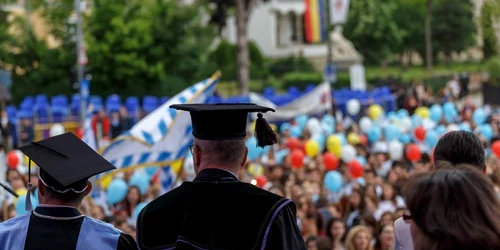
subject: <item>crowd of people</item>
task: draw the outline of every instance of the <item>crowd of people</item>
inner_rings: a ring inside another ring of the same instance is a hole
[[[409,210],[416,209],[405,201],[404,191],[409,179],[418,174],[429,172],[433,167],[434,148],[438,139],[427,140],[426,135],[437,133],[440,137],[453,130],[469,130],[478,136],[486,153],[484,168],[488,181],[492,183],[496,192],[500,195],[500,166],[496,151],[492,146],[499,138],[500,112],[487,107],[475,107],[469,97],[464,97],[464,103],[460,108],[454,101],[458,94],[455,85],[449,84],[448,97],[441,100],[431,98],[419,83],[405,93],[406,98],[401,104],[401,112],[387,113],[361,109],[357,115],[336,115],[335,111],[319,117],[309,117],[303,121],[296,119],[275,128],[279,136],[279,143],[259,152],[253,152],[255,145],[249,144],[249,160],[238,176],[240,181],[251,183],[295,202],[297,210],[297,222],[308,249],[361,250],[392,250],[395,244],[394,222]],[[152,177],[148,189],[129,184],[127,195],[123,199],[112,204],[100,201],[90,196],[85,199],[79,210],[84,214],[109,223],[122,231],[135,237],[135,222],[142,206],[160,196],[161,184]],[[114,137],[133,126],[125,109],[108,117],[102,110],[93,118],[93,128],[97,138]],[[21,195],[26,194],[27,175],[31,174],[31,182],[36,185],[37,168],[6,168],[6,184]],[[4,192],[2,203],[1,222],[25,212],[18,205],[20,200]],[[324,121],[326,116],[335,123],[322,123],[323,140],[317,137],[306,124],[311,119]],[[179,183],[194,178],[192,171],[181,169],[176,178]],[[474,153],[473,144],[448,145],[448,147],[460,147],[463,152]],[[129,171],[117,177],[129,183],[135,172]],[[354,157],[345,158],[345,148],[355,148]],[[325,177],[332,172],[341,177],[333,183]],[[438,118],[434,119],[434,105],[442,108]],[[366,117],[371,118],[370,129],[360,122]],[[339,145],[328,145],[332,135],[340,141]],[[394,140],[404,147],[394,149]],[[325,157],[334,157],[334,163],[325,161]],[[1,155],[0,162],[5,162],[5,150]],[[399,131],[388,129],[394,123]],[[414,131],[423,129],[425,133],[420,135]],[[444,106],[454,107],[454,114]],[[371,127],[380,127],[377,134]],[[30,192],[36,197],[36,187]],[[402,120],[410,120],[411,124],[405,124]],[[301,150],[300,157],[293,154]],[[482,114],[474,115],[479,108]],[[331,126],[325,131],[324,126]]]

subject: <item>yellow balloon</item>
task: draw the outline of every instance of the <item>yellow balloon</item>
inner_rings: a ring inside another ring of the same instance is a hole
[[[347,139],[348,143],[352,145],[355,145],[361,143],[361,141],[360,136],[354,133],[350,133],[349,135],[348,133]]]
[[[253,177],[262,175],[264,172],[264,171],[263,167],[259,164],[252,163],[254,164],[250,164],[247,171],[249,171],[247,172],[253,176]]]
[[[311,157],[317,156],[320,150],[320,147],[317,141],[313,140],[308,140],[306,143],[305,148],[306,154]]]
[[[415,110],[415,114],[416,114],[422,118],[424,118],[424,119],[429,117],[430,115],[430,113],[428,107],[419,107]]]
[[[273,131],[276,132],[278,131],[278,129],[277,125],[270,123],[272,124],[269,124]]]
[[[15,191],[15,192],[19,197],[27,194],[27,189],[25,188],[20,188],[16,190]],[[13,204],[17,204],[17,202],[18,198],[16,197],[14,197],[13,200]]]
[[[100,180],[100,184],[103,189],[106,189],[109,184],[110,184],[113,179],[112,175],[106,175],[101,179]]]
[[[368,109],[368,113],[369,117],[373,120],[377,120],[384,112],[383,108],[379,105],[377,104],[372,104]]]
[[[338,136],[334,135],[330,135],[327,139],[327,141],[326,146],[328,151],[335,154],[336,151],[340,152],[342,145],[341,140]]]

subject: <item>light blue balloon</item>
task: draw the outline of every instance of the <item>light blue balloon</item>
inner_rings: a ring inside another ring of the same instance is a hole
[[[372,142],[372,143],[380,140],[382,135],[382,132],[380,127],[376,126],[372,126],[368,132],[367,136],[370,142]]]
[[[341,142],[341,145],[347,145],[347,140],[345,134],[341,133],[338,133],[334,135],[338,136]]]
[[[483,124],[482,126],[481,124],[480,131],[481,135],[488,141],[490,141],[492,139],[493,135],[493,130],[490,124]]]
[[[409,114],[407,110],[405,109],[400,109],[399,111],[398,109],[397,115],[398,119],[402,119],[410,116],[409,115]]]
[[[290,123],[283,123],[280,127],[280,132],[281,134],[285,133],[285,131],[290,129],[292,126]]]
[[[288,149],[284,149],[279,151],[275,154],[275,158],[276,164],[280,165],[284,162],[283,161],[290,152]]]
[[[366,182],[364,178],[362,177],[357,178],[356,180],[358,183],[359,184],[364,187],[365,185],[366,187]]]
[[[114,205],[122,201],[126,196],[128,191],[128,187],[126,182],[124,180],[120,179],[116,179],[111,182],[107,188],[106,193],[107,202]]]
[[[290,136],[297,138],[299,138],[302,134],[302,130],[300,126],[292,126],[290,129]]]
[[[301,128],[302,131],[304,129],[307,123],[308,119],[309,119],[307,115],[300,115],[296,117],[295,118],[294,120],[296,124],[297,125]]]
[[[24,195],[19,196],[15,205],[17,216],[18,216],[30,211],[27,211],[26,209],[26,194]],[[31,200],[32,208],[34,208],[39,205],[39,202],[37,196],[33,195],[31,195]]]
[[[453,103],[448,102],[443,105],[443,109],[445,120],[449,123],[453,123],[456,119],[458,115],[458,113]]]
[[[412,123],[412,127],[414,128],[420,126],[422,126],[423,122],[422,118],[419,116],[415,114],[411,116]]]
[[[334,192],[339,192],[343,185],[343,178],[341,174],[339,172],[335,171],[329,171],[329,172],[325,174],[324,181],[325,186],[329,191]]]
[[[312,137],[312,139],[319,143],[320,149],[320,151],[323,151],[325,147],[326,140],[326,136],[323,134],[317,134]]]
[[[395,124],[389,124],[389,125],[385,127],[384,132],[385,140],[389,142],[390,141],[399,139],[401,131],[400,130]]]
[[[486,112],[481,108],[477,108],[473,113],[472,119],[476,125],[480,125],[486,122],[487,118]]]
[[[411,143],[411,136],[408,134],[401,134],[400,138],[399,136],[399,141],[404,144],[408,144]]]
[[[335,127],[335,123],[336,123],[335,119],[332,115],[328,114],[327,114],[323,116],[321,122],[325,124],[332,125],[330,126]]]
[[[138,188],[141,194],[141,195],[145,195],[150,185],[150,177],[148,174],[139,172],[137,172],[133,174],[129,181],[129,185],[130,187],[134,186]]]
[[[138,204],[137,204],[133,212],[132,220],[136,221],[141,211],[145,208],[148,203],[146,202],[142,202]]]
[[[464,122],[459,125],[460,130],[466,131],[468,132],[472,132],[472,128],[471,128],[470,124]]]
[[[324,133],[328,135],[330,135],[334,133],[335,131],[335,127],[325,123],[322,123],[321,125],[323,130],[323,134]]]
[[[387,120],[392,121],[398,120],[398,116],[397,116],[396,112],[392,111],[388,113],[387,114]]]
[[[440,105],[436,104],[432,106],[429,111],[430,115],[429,115],[431,120],[435,122],[439,122],[440,121],[442,116],[443,116],[443,109]]]
[[[366,157],[361,156],[357,156],[356,159],[359,163],[361,163],[362,166],[366,166],[367,162],[368,161],[364,158]]]
[[[435,147],[439,139],[439,133],[433,130],[429,130],[431,131],[427,131],[425,138],[425,143],[431,148]]]
[[[436,130],[436,132],[440,135],[444,135],[446,132],[447,131],[445,126],[444,125],[440,125],[438,126],[437,126],[435,130]]]
[[[261,149],[257,147],[257,141],[255,137],[251,137],[246,141],[246,145],[248,149],[248,159],[252,161],[253,161],[257,160],[260,156],[262,151]]]

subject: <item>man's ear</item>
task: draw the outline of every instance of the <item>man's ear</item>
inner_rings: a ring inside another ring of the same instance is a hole
[[[195,145],[193,151],[193,163],[195,167],[199,166],[201,162],[201,154],[198,146]]]
[[[241,167],[245,165],[247,160],[248,150],[248,149],[245,145],[245,151],[243,159],[240,165]]]
[[[85,191],[85,196],[86,196],[92,191],[92,187],[93,187],[91,182],[89,181],[88,181],[86,190]]]
[[[45,196],[45,187],[42,181],[39,178],[38,183],[38,191],[41,196]]]

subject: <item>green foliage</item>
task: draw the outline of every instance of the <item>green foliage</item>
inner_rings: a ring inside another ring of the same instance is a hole
[[[402,41],[398,50],[399,54],[406,51],[424,51],[425,47],[424,35],[425,31],[424,23],[425,19],[425,1],[419,0],[399,0],[396,9],[396,15],[394,15],[394,20],[397,25],[402,31]]]
[[[312,85],[316,85],[322,82],[323,78],[322,74],[321,73],[313,72],[289,72],[284,74],[282,79],[283,83],[282,85],[284,89],[287,89],[292,86],[297,87],[302,90],[306,88],[306,86],[312,84]]]
[[[491,82],[500,87],[500,56],[498,56],[490,58],[486,64],[486,68],[490,75],[490,78]]]
[[[277,59],[271,62],[269,66],[270,75],[271,74],[277,77],[282,77],[285,73],[293,71],[302,72],[315,72],[312,63],[303,56],[297,56],[291,55],[291,56],[284,58]]]
[[[482,28],[483,32],[483,50],[484,58],[489,58],[494,55],[500,52],[498,46],[498,39],[495,32],[494,23],[495,19],[498,23],[500,20],[500,2],[493,0],[486,0],[482,8],[481,23]]]

